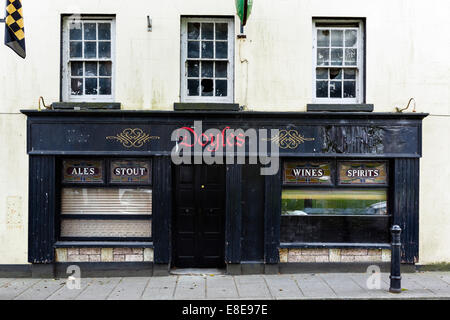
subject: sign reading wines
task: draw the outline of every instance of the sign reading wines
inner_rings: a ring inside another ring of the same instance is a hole
[[[119,160],[112,160],[110,166],[110,183],[119,184],[151,184],[151,160],[135,160],[121,159]]]
[[[283,184],[303,185],[332,185],[331,172],[331,163],[327,161],[288,161],[290,162],[285,162],[284,167]]]
[[[63,160],[63,183],[104,183],[103,174],[103,160],[82,160]]]

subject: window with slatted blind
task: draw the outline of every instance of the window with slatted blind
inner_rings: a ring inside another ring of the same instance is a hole
[[[62,183],[60,209],[60,240],[123,241],[150,241],[152,237],[152,199],[151,176],[151,162],[147,160],[132,160],[128,159],[110,160],[100,160],[68,159],[62,161]]]

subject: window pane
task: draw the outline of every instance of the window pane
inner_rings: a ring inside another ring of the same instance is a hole
[[[97,62],[86,62],[85,65],[85,75],[89,77],[96,76],[97,76]]]
[[[327,98],[328,96],[328,81],[317,81],[316,84],[316,97],[321,98]]]
[[[200,23],[188,23],[188,39],[190,39],[194,40],[199,39],[200,31]]]
[[[216,58],[221,59],[226,59],[228,56],[228,43],[226,42],[216,42]]]
[[[83,62],[71,62],[71,75],[74,76],[83,76]]]
[[[202,41],[202,58],[213,58],[214,56],[214,42],[212,41]]]
[[[188,61],[187,64],[187,73],[188,77],[198,77],[199,75],[199,62],[197,61]]]
[[[202,40],[213,40],[214,38],[214,24],[212,23],[202,23]]]
[[[331,46],[334,47],[343,47],[343,31],[341,30],[331,30]]]
[[[200,42],[194,41],[189,41],[188,44],[188,58],[199,58],[200,56],[199,50],[199,46]]]
[[[61,214],[95,214],[104,215],[127,214],[152,215],[152,190],[144,188],[63,188],[61,198]]]
[[[99,69],[99,75],[102,76],[111,76],[112,74],[112,63],[110,62],[99,62],[100,66]]]
[[[357,49],[345,49],[345,64],[348,65],[356,65],[357,59]]]
[[[334,69],[330,69],[330,79],[342,79],[342,69],[338,69],[332,68]]]
[[[110,58],[111,56],[111,42],[99,42],[99,58]]]
[[[96,95],[97,93],[97,78],[86,78],[85,81],[85,94],[88,95]]]
[[[317,49],[317,65],[329,65],[329,49]]]
[[[81,23],[70,23],[69,28],[70,32],[69,30],[70,37],[69,35],[70,40],[82,40],[82,27]]]
[[[344,73],[344,78],[347,79],[356,79],[356,70],[354,69],[343,69],[345,70]]]
[[[84,40],[96,40],[97,37],[96,23],[84,23]]]
[[[199,80],[193,80],[189,79],[188,81],[187,79],[188,91],[188,95],[191,96],[199,96]]]
[[[99,23],[98,26],[98,39],[101,40],[111,40],[111,24],[109,23]]]
[[[344,98],[355,98],[356,96],[356,81],[344,81]]]
[[[99,81],[99,91],[100,95],[111,95],[111,78],[100,78]]]
[[[226,23],[218,23],[214,26],[216,26],[216,40],[227,40],[228,38],[228,24]]]
[[[342,82],[340,81],[330,81],[330,97],[333,98],[342,98]]]
[[[216,91],[215,95],[218,96],[227,96],[227,80],[216,80]]]
[[[202,96],[212,96],[213,94],[213,80],[211,79],[202,79],[201,84],[202,92]]]
[[[72,78],[71,81],[71,95],[82,95],[83,93],[83,79],[79,78]]]
[[[73,58],[81,58],[82,56],[82,42],[80,41],[71,41],[70,44],[70,57]]]
[[[357,31],[355,30],[346,30],[345,33],[345,46],[348,47],[352,47],[356,45],[357,39]]]
[[[84,58],[96,58],[97,56],[97,43],[95,42],[84,42]]]
[[[343,49],[331,49],[331,65],[342,65],[343,61]]]
[[[330,41],[329,30],[318,30],[317,33],[317,46],[320,47],[329,47],[330,43]]]
[[[387,198],[387,189],[284,189],[282,193],[282,215],[375,215],[387,215],[387,210],[386,202]]]
[[[317,68],[316,71],[316,79],[328,79],[328,69],[321,68]]]
[[[215,77],[218,78],[226,78],[227,76],[227,70],[228,62],[215,62]]]
[[[202,77],[213,77],[213,62],[211,61],[203,61],[201,64],[201,69],[202,67],[201,73]]]
[[[129,237],[136,237],[151,238],[151,220],[106,220],[102,219],[98,220],[83,219],[85,220],[66,219],[61,220],[61,237],[118,237],[122,238]]]

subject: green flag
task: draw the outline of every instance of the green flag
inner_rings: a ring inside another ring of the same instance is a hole
[[[253,3],[253,0],[236,0],[236,4],[237,14],[239,17],[241,21],[243,26],[245,26],[249,17],[250,16]]]

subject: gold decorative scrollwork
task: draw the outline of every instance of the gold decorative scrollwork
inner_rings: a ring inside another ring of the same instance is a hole
[[[294,149],[298,148],[299,145],[302,144],[307,141],[313,141],[316,139],[314,138],[306,138],[296,130],[279,130],[279,134],[271,139],[267,139],[277,144],[282,149]]]
[[[106,139],[109,140],[115,140],[121,142],[124,147],[129,148],[135,147],[136,148],[140,148],[150,140],[155,139],[160,139],[160,136],[151,136],[143,131],[142,129],[138,128],[127,128],[120,133],[115,136],[107,136]]]

